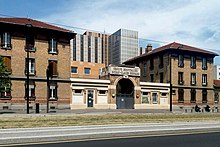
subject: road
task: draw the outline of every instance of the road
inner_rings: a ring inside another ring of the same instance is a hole
[[[215,132],[217,133],[205,133],[193,134],[181,135],[175,134],[171,135],[155,136],[140,137],[128,138],[108,139],[101,140],[85,141],[79,141],[67,142],[51,144],[43,144],[29,145],[27,146],[36,147],[62,147],[66,146],[83,147],[134,147],[219,147],[220,145],[220,132]]]
[[[7,129],[0,129],[0,146],[11,145],[15,145],[27,143],[53,142],[59,141],[74,140],[97,139],[117,137],[130,136],[136,136],[149,135],[154,136],[171,134],[176,133],[206,132],[215,131],[220,131],[220,121],[211,121],[209,122],[186,122],[164,123],[156,123],[134,124],[127,124],[105,125],[78,126],[56,127],[34,128],[29,128]]]

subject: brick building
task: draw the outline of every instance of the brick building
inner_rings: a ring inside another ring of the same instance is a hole
[[[73,39],[76,34],[71,31],[39,21],[27,18],[0,18],[0,27],[1,41],[0,54],[3,58],[7,67],[11,73],[12,91],[7,94],[2,94],[0,98],[0,109],[26,109],[26,93],[25,95],[26,79],[27,69],[29,69],[30,80],[29,85],[30,109],[33,108],[34,110],[35,103],[40,103],[40,107],[44,109],[47,99],[47,92],[48,92],[49,96],[49,101],[51,109],[59,107],[69,107],[70,101],[69,97],[71,93],[70,88],[70,39]],[[50,82],[49,91],[47,89],[46,74],[46,70],[49,63],[53,69],[53,77]],[[29,62],[27,56],[27,52],[29,52]]]
[[[194,107],[196,104],[202,107],[208,105],[214,105],[213,71],[214,72],[213,59],[217,54],[209,51],[178,43],[174,42],[167,45],[160,47],[156,49],[152,50],[152,46],[149,45],[146,49],[147,53],[141,55],[124,62],[125,64],[138,66],[141,70],[140,81],[150,82],[165,83],[169,83],[172,94],[170,94],[170,99],[174,107],[178,109],[181,108]]]

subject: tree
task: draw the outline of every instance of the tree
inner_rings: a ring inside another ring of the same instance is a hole
[[[11,83],[10,74],[11,74],[7,69],[5,65],[2,57],[0,55],[0,95],[1,93],[0,97],[9,97],[11,96],[10,92],[11,94]]]

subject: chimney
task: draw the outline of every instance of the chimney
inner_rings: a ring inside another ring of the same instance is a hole
[[[152,45],[150,44],[149,43],[145,49],[145,53],[149,53],[148,52],[152,51]]]

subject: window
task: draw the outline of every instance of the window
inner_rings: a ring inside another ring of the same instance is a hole
[[[91,36],[88,36],[88,62],[91,62]]]
[[[147,64],[145,62],[143,65],[143,76],[146,77],[147,73]]]
[[[80,61],[84,61],[84,38],[82,34],[80,37]]]
[[[56,54],[58,50],[57,49],[57,40],[55,38],[51,38],[49,42],[49,53]]]
[[[98,37],[95,37],[95,63],[98,63]]]
[[[151,82],[154,82],[154,74],[150,74]]]
[[[78,68],[76,67],[71,67],[71,73],[73,74],[78,73]]]
[[[163,83],[163,73],[164,72],[160,73],[160,83]]]
[[[12,72],[11,65],[11,57],[7,56],[6,56],[1,57],[3,58],[4,65],[5,65],[8,72]]]
[[[5,49],[11,49],[11,36],[9,32],[3,32],[1,36],[1,47]]]
[[[179,85],[183,85],[184,84],[183,77],[183,72],[178,72],[178,83]]]
[[[149,104],[150,102],[149,92],[143,92],[142,95],[142,103]]]
[[[49,60],[49,67],[52,71],[52,76],[56,77],[57,76],[58,76],[57,61],[53,60]]]
[[[180,88],[182,89],[178,89],[178,101],[179,103],[183,103],[184,101],[184,89]]]
[[[99,95],[106,95],[106,90],[99,90]]]
[[[29,74],[31,75],[35,75],[36,74],[35,65],[35,59],[31,58],[33,59],[29,59],[29,61],[27,61],[27,60],[26,58],[26,63],[28,62]],[[27,64],[26,65],[25,73],[27,73]]]
[[[161,93],[161,97],[167,97],[167,93]]]
[[[195,103],[196,101],[196,90],[195,89],[191,89],[191,103]]]
[[[202,84],[203,86],[207,86],[207,74],[202,74]]]
[[[27,34],[26,37],[26,43],[25,50],[28,51],[36,51],[36,48],[33,46],[35,46],[35,42],[34,35],[30,33],[31,34]]]
[[[154,68],[154,60],[152,59],[150,59],[150,69],[153,70]]]
[[[158,94],[156,93],[152,93],[153,104],[157,104],[158,102]]]
[[[207,91],[208,90],[204,89],[202,91],[202,101],[203,103],[207,103]]]
[[[202,68],[203,70],[207,70],[207,59],[206,58],[202,58]]]
[[[11,84],[4,84],[6,85],[1,87],[3,88],[0,90],[4,92],[1,92],[0,93],[1,94],[0,97],[3,98],[11,98]]]
[[[191,68],[195,69],[196,67],[196,60],[195,56],[191,56],[191,60],[190,64]]]
[[[163,60],[163,56],[159,56],[159,68],[163,68],[163,64],[164,64]]]
[[[219,94],[220,93],[216,92],[214,94],[214,102],[217,103],[219,102]]]
[[[179,55],[178,58],[178,66],[180,67],[184,67],[184,59],[183,55]]]
[[[82,94],[82,90],[80,89],[76,89],[78,90],[74,90],[74,94],[81,95]]]
[[[196,85],[196,73],[191,73],[191,85]]]
[[[90,74],[90,70],[92,69],[88,68],[84,68],[84,74]]]
[[[51,83],[49,89],[49,99],[52,100],[57,100],[57,84],[55,83]]]
[[[34,81],[32,80],[30,80],[29,83],[29,89],[28,93],[30,98],[36,98],[35,93],[35,86],[36,86]],[[27,81],[25,84],[25,85],[27,91]],[[25,97],[26,99],[26,94]]]

